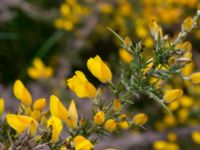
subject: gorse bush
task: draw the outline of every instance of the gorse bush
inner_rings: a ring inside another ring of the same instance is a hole
[[[92,101],[92,115],[88,118],[80,114],[76,106],[76,100],[72,100],[67,108],[56,95],[51,95],[48,103],[45,98],[39,98],[33,102],[31,94],[24,84],[20,80],[16,80],[13,87],[13,91],[15,96],[21,103],[16,113],[7,112],[1,119],[0,125],[2,129],[0,133],[0,137],[1,147],[5,149],[29,149],[88,150],[95,148],[95,144],[99,141],[99,137],[108,136],[112,133],[117,133],[123,130],[127,130],[132,129],[138,126],[143,129],[146,122],[152,118],[143,112],[139,112],[132,114],[125,108],[134,103],[135,98],[142,101],[141,95],[143,95],[153,100],[161,106],[168,117],[173,117],[172,106],[169,106],[183,96],[183,89],[179,88],[172,89],[167,86],[173,78],[178,78],[188,84],[200,84],[200,72],[187,75],[183,73],[183,69],[192,61],[192,52],[190,43],[184,40],[187,35],[192,29],[197,28],[200,16],[200,10],[197,13],[193,18],[189,17],[184,20],[181,26],[181,30],[176,38],[172,39],[163,33],[162,28],[153,20],[149,26],[154,42],[153,54],[150,59],[143,54],[146,48],[142,41],[134,43],[129,36],[123,38],[110,28],[108,28],[119,40],[121,44],[120,56],[125,63],[123,67],[119,68],[121,73],[119,79],[114,79],[114,75],[108,65],[104,62],[100,56],[96,56],[88,59],[86,65],[91,74],[101,82],[105,86],[97,88],[90,82],[82,71],[77,70],[73,76],[66,80],[67,87],[76,94],[76,96],[86,103]],[[39,58],[36,58],[33,63],[33,66],[28,69],[29,76],[34,79],[47,81],[52,77],[53,73],[52,68],[45,66]],[[166,149],[179,149],[177,145],[164,141],[157,141],[154,145],[154,149],[161,149],[162,145]],[[108,86],[114,98],[108,100],[104,93]],[[0,99],[0,116],[4,111],[4,99]],[[69,30],[73,28],[73,24],[68,22],[64,26]],[[192,137],[198,142],[199,132],[195,132]],[[169,139],[173,141],[177,138],[174,134],[170,134]],[[64,9],[64,14],[67,15],[69,9]],[[56,25],[60,26],[60,20],[57,20]],[[79,7],[81,15],[83,10]]]

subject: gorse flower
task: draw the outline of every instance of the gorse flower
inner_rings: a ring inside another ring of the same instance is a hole
[[[96,96],[96,89],[87,79],[84,74],[80,71],[76,71],[74,76],[71,78],[67,80],[67,84],[70,89],[74,92],[75,92],[78,97],[83,98],[91,98]]]
[[[66,121],[67,117],[69,116],[69,112],[68,111],[58,98],[59,97],[54,96],[56,95],[51,95],[50,98],[50,111],[52,115],[57,117],[61,119],[62,121]]]
[[[150,28],[149,26],[150,30],[150,31],[152,35],[156,41],[158,40],[158,36],[160,36],[162,39],[163,34],[162,29],[156,22],[157,21],[153,20],[152,21],[150,24]]]
[[[116,121],[112,119],[108,119],[108,121],[107,119],[104,125],[105,130],[107,130],[109,132],[113,132],[115,129],[116,131],[117,123]]]
[[[104,123],[105,119],[105,115],[103,111],[98,111],[100,112],[97,112],[93,118],[95,123],[98,125],[102,125]]]
[[[200,144],[200,132],[198,131],[193,131],[191,135],[192,136],[192,140],[197,144]]]
[[[23,104],[28,106],[31,105],[32,101],[32,98],[28,90],[27,89],[20,80],[16,80],[14,84],[14,88],[13,89],[15,97],[23,103]]]
[[[50,78],[53,74],[53,69],[51,67],[47,67],[45,66],[40,58],[35,58],[33,61],[33,66],[29,68],[28,69],[28,74],[31,78],[36,79],[46,79]]]
[[[134,55],[130,54],[131,53],[126,50],[127,49],[122,48],[120,49],[119,50],[119,56],[122,61],[128,64],[133,60],[133,56]]]
[[[183,94],[183,93],[182,89],[175,89],[171,90],[167,90],[164,96],[164,100],[168,103],[169,103],[177,99],[178,98],[180,98]]]
[[[48,120],[47,125],[47,126],[52,128],[52,137],[51,138],[53,143],[55,143],[58,139],[63,128],[62,121],[58,118],[54,116],[50,116],[52,117]]]
[[[113,102],[113,108],[115,111],[119,111],[122,107],[122,105],[120,101],[121,100],[115,99]]]
[[[27,129],[29,130],[32,135],[35,135],[37,127],[38,127],[38,122],[32,118],[27,116],[22,115],[8,114],[6,115],[6,119],[9,125],[15,130],[16,130],[17,134],[21,134],[22,133]]]
[[[136,114],[133,119],[133,123],[137,125],[143,125],[147,122],[148,118],[146,114],[142,113],[138,113],[140,114]]]
[[[46,106],[46,99],[44,98],[40,98],[36,100],[35,101],[33,105],[33,109],[35,110],[39,110],[42,111]]]
[[[103,83],[105,83],[109,81],[111,81],[112,77],[112,74],[110,68],[103,62],[101,58],[98,55],[93,58],[89,58],[87,62],[87,66],[91,73],[98,79]]]
[[[73,143],[75,147],[75,150],[90,150],[94,147],[92,143],[84,137],[80,135],[78,135],[74,138]]]
[[[76,107],[74,100],[72,100],[69,106],[68,113],[69,111],[69,115],[66,120],[66,124],[68,128],[76,128],[77,127],[78,119],[78,115]]]
[[[193,23],[193,18],[191,17],[187,17],[184,21],[182,25],[182,30],[190,31],[192,29]]]
[[[75,103],[73,99],[70,104],[68,111],[67,109],[55,95],[52,95],[50,98],[50,111],[52,115],[57,117],[58,119],[59,117],[62,121],[66,122],[67,127],[70,128],[75,128],[77,126],[78,116]]]
[[[198,73],[193,73],[190,77],[192,83],[195,84],[199,84],[200,82],[200,72],[196,72]]]

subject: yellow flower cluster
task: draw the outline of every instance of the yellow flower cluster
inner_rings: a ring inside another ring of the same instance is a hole
[[[59,29],[63,29],[69,31],[73,30],[76,25],[77,24],[81,22],[82,18],[84,18],[89,12],[89,10],[87,6],[82,6],[78,1],[74,0],[65,0],[65,1],[60,7],[61,17],[55,20],[54,22],[55,26]]]
[[[33,61],[33,66],[28,68],[28,70],[27,71],[29,76],[33,79],[38,79],[36,80],[42,79],[46,79],[50,78],[53,74],[53,69],[51,67],[47,67],[45,66],[40,58],[35,58]]]

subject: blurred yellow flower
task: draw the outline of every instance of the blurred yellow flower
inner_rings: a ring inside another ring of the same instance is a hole
[[[162,29],[156,22],[155,20],[152,20],[149,27],[150,29],[150,31],[155,40],[158,40],[158,36],[160,36],[161,39],[163,35]]]
[[[72,91],[75,92],[78,97],[83,98],[91,98],[96,96],[96,89],[87,79],[84,74],[80,71],[76,71],[74,76],[71,78],[67,80],[67,84]],[[96,67],[94,64],[92,65]]]
[[[184,52],[191,51],[192,50],[192,46],[190,42],[189,41],[185,41],[187,42],[184,42],[181,46],[182,51]]]
[[[188,108],[182,108],[177,112],[178,118],[180,123],[184,123],[188,118],[189,116],[189,112]]]
[[[179,101],[174,101],[170,103],[169,102],[168,108],[172,111],[174,111],[178,109],[180,105]]]
[[[175,142],[177,139],[177,135],[175,133],[171,132],[167,134],[167,140],[171,142]]]
[[[113,107],[114,111],[120,111],[121,107],[122,109],[122,105],[120,101],[121,100],[116,99],[113,101]]]
[[[119,50],[119,56],[122,61],[128,64],[133,60],[133,57],[126,49],[122,48],[120,49]]]
[[[59,138],[61,132],[63,128],[63,127],[62,123],[60,119],[54,116],[50,116],[52,117],[48,120],[47,125],[47,126],[52,128],[52,137],[51,138],[53,143],[55,143]]]
[[[191,137],[192,135],[192,139],[196,144],[200,144],[200,132],[198,131],[193,131]]]
[[[126,36],[124,40],[124,44],[125,48],[130,48],[132,46],[132,42],[130,37],[128,36]]]
[[[28,90],[27,89],[20,80],[16,80],[14,84],[14,88],[13,89],[15,97],[20,100],[23,104],[28,106],[31,105],[32,102],[32,98]]]
[[[175,89],[171,90],[167,90],[165,93],[164,98],[165,102],[169,103],[177,99],[178,98],[180,98],[183,94],[183,93],[182,89]]]
[[[180,102],[181,106],[185,107],[189,107],[193,105],[194,101],[192,98],[193,97],[184,96],[179,99],[179,104]]]
[[[167,142],[162,140],[157,140],[159,141],[155,141],[153,144],[154,149],[157,150],[179,150],[180,149],[178,145],[174,143]]]
[[[193,25],[193,18],[191,17],[187,17],[184,21],[182,25],[182,30],[186,31],[190,31],[192,29]]]
[[[58,98],[59,97],[54,96],[56,95],[51,95],[50,98],[50,110],[51,114],[59,118],[64,121],[66,121],[67,117],[69,116],[69,112],[68,111]]]
[[[90,150],[94,148],[93,144],[91,142],[81,135],[79,135],[75,137],[73,141],[75,148],[75,150]]]
[[[35,135],[37,127],[38,127],[38,122],[32,118],[27,116],[22,115],[8,114],[6,115],[6,119],[9,125],[15,130],[16,130],[17,134],[22,134],[26,129],[30,129],[29,130],[31,134],[31,135]]]
[[[117,125],[117,122],[116,121],[112,119],[108,119],[105,123],[104,126],[105,130],[109,131],[107,132],[112,132],[116,129]]]
[[[112,77],[112,74],[110,68],[103,62],[101,58],[98,55],[93,58],[89,58],[87,62],[87,66],[91,73],[103,83],[105,83],[109,81],[111,81]]]
[[[148,119],[147,115],[143,113],[138,113],[140,114],[135,115],[133,119],[133,123],[137,125],[144,125],[148,120]]]
[[[199,84],[200,82],[200,72],[196,72],[198,73],[193,73],[190,77],[192,83],[195,84]]]
[[[33,105],[33,109],[35,110],[39,110],[42,111],[46,106],[46,99],[44,98],[40,98],[36,100],[35,101]]]
[[[166,148],[167,142],[166,141],[158,140],[157,142],[156,140],[153,144],[154,149],[157,150],[165,150]]]
[[[36,79],[46,79],[50,78],[53,74],[53,69],[51,67],[47,67],[45,66],[40,58],[35,58],[33,61],[33,66],[28,68],[28,74],[31,78]]]
[[[66,124],[68,128],[76,128],[77,126],[78,119],[78,115],[76,107],[74,100],[72,100],[70,104],[69,109],[68,108],[69,115],[66,120]]]
[[[164,122],[167,126],[172,127],[176,125],[176,120],[173,116],[167,115],[164,117]]]
[[[98,111],[100,112],[97,112],[93,118],[95,123],[95,124],[100,125],[102,125],[104,123],[105,119],[105,115],[103,111]]]
[[[105,14],[110,14],[113,10],[113,9],[112,5],[111,5],[107,3],[102,3],[98,6],[100,7],[100,11]]]
[[[2,98],[0,98],[0,118],[3,113],[4,111],[4,99]]]

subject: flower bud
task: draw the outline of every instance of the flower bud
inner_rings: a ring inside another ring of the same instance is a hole
[[[116,121],[112,119],[108,119],[105,123],[104,127],[106,131],[107,130],[108,132],[112,132],[116,129],[117,125]]]
[[[95,123],[95,124],[100,125],[102,125],[104,123],[105,119],[105,115],[103,111],[98,111],[100,112],[97,112],[93,118]]]
[[[147,122],[148,118],[146,114],[142,113],[138,113],[140,114],[135,115],[133,119],[133,123],[137,125],[143,125]]]

